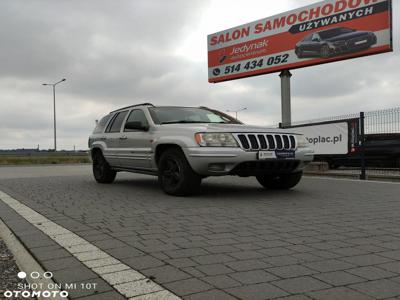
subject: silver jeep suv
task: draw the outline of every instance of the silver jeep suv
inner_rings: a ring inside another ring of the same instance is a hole
[[[313,152],[303,136],[283,130],[245,125],[227,114],[205,107],[189,107],[155,106],[145,103],[122,108],[112,112],[100,120],[89,139],[89,144],[93,165],[93,174],[98,183],[110,183],[114,181],[117,172],[125,171],[152,175],[156,175],[163,190],[168,194],[182,196],[197,192],[203,178],[210,176],[235,175],[244,177],[255,176],[261,185],[269,189],[290,189],[300,181],[304,167],[313,160]]]

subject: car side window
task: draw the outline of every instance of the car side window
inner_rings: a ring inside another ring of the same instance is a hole
[[[95,134],[102,133],[104,130],[106,126],[112,115],[109,114],[101,119],[97,124],[93,132],[93,134]]]
[[[125,111],[118,113],[114,118],[112,122],[111,126],[109,125],[106,131],[107,132],[111,133],[120,132],[121,127],[124,120],[127,114],[127,111]]]
[[[144,126],[149,126],[148,121],[143,111],[138,109],[136,110],[132,110],[126,122],[126,123],[131,122],[139,122]],[[130,132],[135,131],[137,130],[128,129],[124,129],[125,132]]]
[[[320,41],[320,38],[318,34],[313,34],[312,39],[312,41]]]

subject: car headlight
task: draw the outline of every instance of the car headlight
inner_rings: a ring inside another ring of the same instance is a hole
[[[298,135],[296,136],[297,142],[297,147],[300,148],[306,148],[310,146],[310,144],[307,139],[306,139],[304,135]]]
[[[203,147],[238,147],[238,144],[231,133],[196,133],[195,135],[195,139],[198,144]]]

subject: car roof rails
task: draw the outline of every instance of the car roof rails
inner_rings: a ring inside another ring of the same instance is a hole
[[[121,110],[128,109],[133,107],[142,106],[150,106],[154,107],[155,106],[151,103],[142,103],[138,104],[132,105],[118,109],[111,112],[109,113],[113,113]]]

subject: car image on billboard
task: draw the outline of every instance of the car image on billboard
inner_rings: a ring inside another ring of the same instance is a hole
[[[377,43],[377,36],[372,32],[362,31],[358,31],[354,29],[342,27],[339,27],[330,29],[312,33],[305,38],[296,45],[295,52],[298,58],[314,57],[329,58],[336,55],[351,53],[367,50]]]

